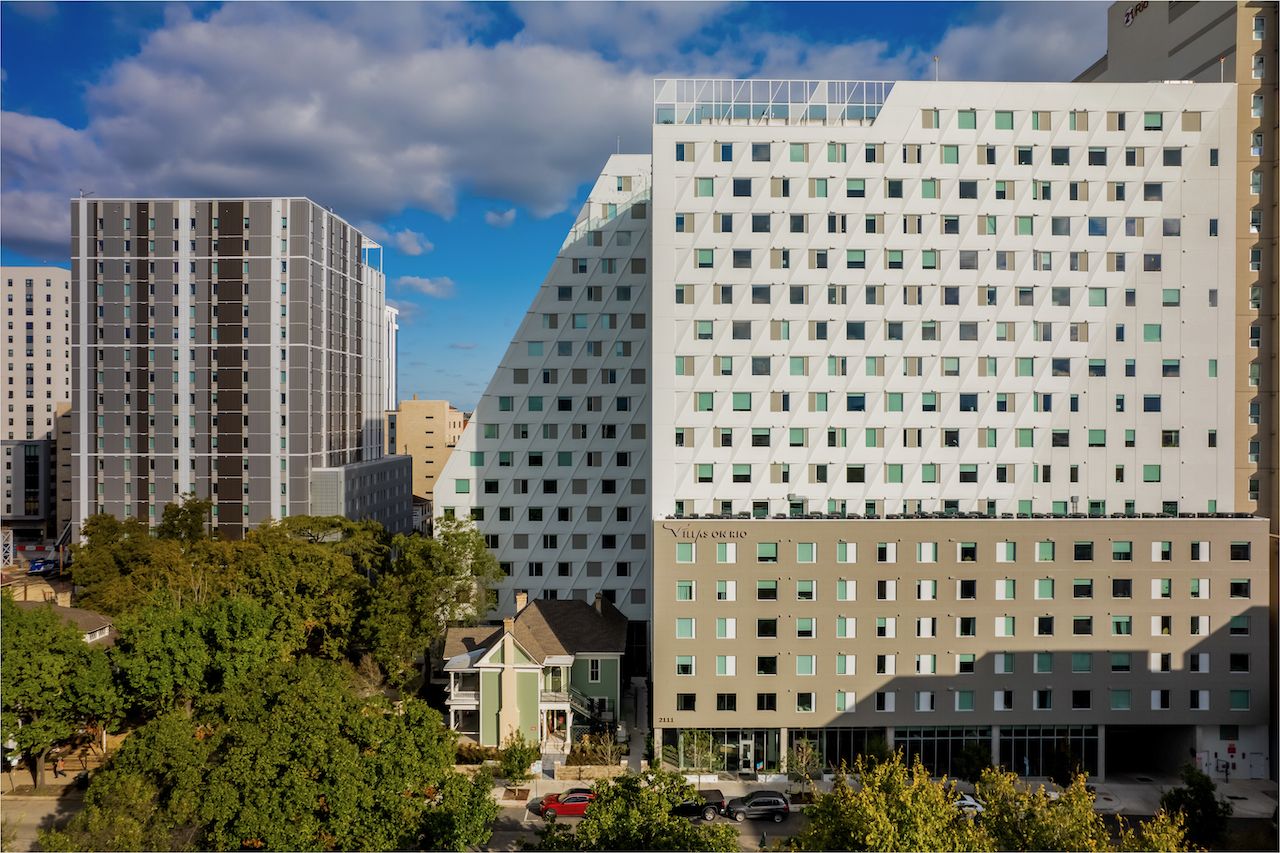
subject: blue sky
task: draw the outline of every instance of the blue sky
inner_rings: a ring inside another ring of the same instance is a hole
[[[522,3],[518,4],[4,3],[0,3],[0,262],[67,264],[68,200],[81,188],[103,195],[305,195],[329,206],[385,243],[389,298],[402,309],[399,390],[474,407],[600,167],[620,139],[623,153],[647,153],[651,80],[655,76],[928,79],[937,53],[945,79],[1061,80],[1088,66],[1106,49],[1104,3]]]

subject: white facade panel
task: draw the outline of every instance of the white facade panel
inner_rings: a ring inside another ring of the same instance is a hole
[[[1230,85],[897,83],[873,121],[797,120],[795,105],[787,119],[654,125],[654,513],[907,513],[939,511],[1018,513],[1222,511],[1232,510],[1231,418],[1234,334],[1230,292],[1234,260],[1232,230],[1235,108]]]

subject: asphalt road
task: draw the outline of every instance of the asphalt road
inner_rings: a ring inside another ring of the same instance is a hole
[[[83,806],[83,798],[79,793],[70,792],[60,799],[41,797],[24,797],[4,796],[0,804],[4,827],[5,850],[26,851],[39,849],[36,844],[38,829],[51,827],[66,820]]]
[[[530,812],[523,805],[518,808],[504,806],[498,819],[495,823],[493,835],[483,849],[493,851],[522,851],[524,842],[537,843],[539,830],[545,825],[543,820]],[[764,833],[767,848],[771,847],[777,840],[789,837],[801,831],[809,819],[801,814],[794,814],[781,824],[770,821],[747,821],[737,823],[721,818],[716,819],[735,827],[738,831],[740,848],[744,851],[755,851],[763,849],[760,843]],[[581,818],[560,818],[559,823],[570,826],[575,825]]]

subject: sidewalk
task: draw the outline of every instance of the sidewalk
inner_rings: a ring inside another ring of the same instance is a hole
[[[27,798],[60,799],[65,795],[73,797],[81,797],[81,791],[74,784],[79,773],[96,771],[102,764],[101,755],[95,751],[91,752],[83,749],[65,756],[65,776],[54,776],[54,761],[49,761],[46,765],[44,780],[45,784],[37,790],[33,784],[31,772],[25,767],[14,768],[10,773],[6,774],[3,782],[0,786],[0,797],[20,797]]]

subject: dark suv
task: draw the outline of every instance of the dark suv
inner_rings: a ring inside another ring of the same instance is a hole
[[[698,791],[699,798],[695,800],[688,800],[677,805],[673,808],[671,813],[678,816],[695,817],[700,816],[707,821],[714,820],[716,816],[725,812],[726,802],[724,795],[720,790],[712,789]]]
[[[726,815],[739,822],[749,819],[770,819],[779,823],[786,819],[790,811],[790,805],[785,795],[780,792],[765,790],[751,793],[742,798],[736,798],[728,802],[725,811]]]

